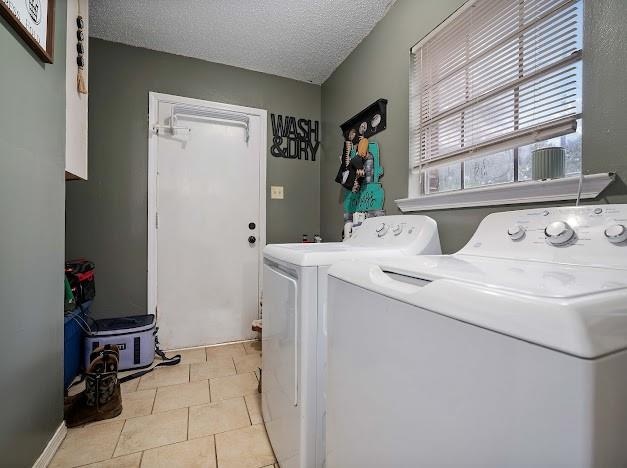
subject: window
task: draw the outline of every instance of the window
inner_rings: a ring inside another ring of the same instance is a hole
[[[581,170],[581,78],[583,11],[582,0],[471,0],[443,24],[412,48],[410,85],[410,190],[416,196],[531,180],[532,150],[548,146],[565,147],[567,175],[578,175]]]

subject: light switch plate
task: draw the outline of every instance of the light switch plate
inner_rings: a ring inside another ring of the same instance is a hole
[[[271,186],[271,199],[284,199],[284,187],[282,186]]]

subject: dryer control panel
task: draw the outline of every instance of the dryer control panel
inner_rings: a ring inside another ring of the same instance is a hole
[[[547,261],[568,264],[627,268],[627,205],[590,205],[575,207],[561,207],[514,211],[491,214],[484,219],[467,245],[457,253],[471,255],[528,260]]]
[[[423,253],[430,254],[437,254],[441,253],[436,221],[429,217],[420,215],[392,215],[369,218],[365,219],[361,224],[353,226],[353,232],[351,238],[345,241],[345,244],[362,247],[391,248],[400,249],[409,254]]]

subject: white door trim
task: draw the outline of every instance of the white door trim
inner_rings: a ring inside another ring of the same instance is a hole
[[[257,307],[259,312],[259,302],[261,291],[261,286],[263,258],[262,251],[266,243],[266,201],[267,127],[267,110],[228,104],[153,92],[149,92],[148,139],[148,208],[147,213],[148,231],[147,299],[148,313],[157,313],[157,228],[156,224],[157,216],[157,136],[152,129],[156,121],[158,105],[159,101],[165,101],[205,107],[218,110],[237,112],[259,117],[261,121],[259,159],[260,163],[259,176],[259,235],[258,243],[259,247],[258,296]]]

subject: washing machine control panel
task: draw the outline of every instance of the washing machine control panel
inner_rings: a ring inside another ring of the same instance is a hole
[[[554,245],[563,245],[570,241],[574,235],[574,231],[568,223],[563,221],[554,221],[546,226],[544,231],[545,237],[548,243]]]
[[[575,207],[561,207],[514,211],[491,214],[484,219],[469,242],[460,253],[494,257],[548,261],[587,265],[605,265],[627,268],[627,205],[590,205]]]
[[[519,224],[515,224],[515,225],[509,227],[507,231],[508,236],[513,240],[519,240],[523,238],[525,234],[525,228]]]
[[[614,224],[605,229],[604,234],[608,241],[612,243],[617,244],[627,241],[627,228],[622,224]]]

